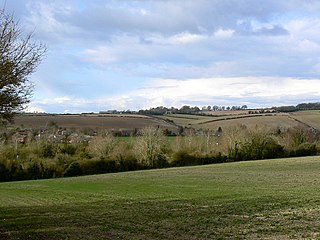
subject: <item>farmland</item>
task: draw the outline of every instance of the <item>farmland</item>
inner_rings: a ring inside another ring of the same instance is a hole
[[[94,114],[75,114],[71,115],[61,114],[36,114],[32,115],[26,114],[28,115],[16,115],[14,124],[17,126],[32,127],[40,128],[39,127],[44,128],[53,123],[60,127],[64,128],[85,129],[83,128],[102,129],[110,130],[117,129],[126,129],[143,128],[147,126],[160,126],[174,131],[177,127],[164,121],[164,120],[147,116],[131,114],[125,115],[116,114],[112,115]]]
[[[169,114],[161,116],[149,116],[133,114],[82,114],[66,115],[62,114],[52,115],[48,114],[20,115],[16,116],[15,121],[15,126],[34,127],[46,127],[48,124],[53,123],[60,127],[67,128],[82,129],[86,128],[111,130],[120,129],[140,129],[149,126],[160,126],[161,128],[176,132],[178,126],[200,129],[211,129],[215,130],[219,127],[226,128],[232,126],[246,125],[248,128],[258,126],[273,128],[288,128],[296,126],[300,124],[315,128],[320,130],[320,111],[301,111],[292,113],[250,114],[246,111],[240,111],[212,111],[207,115]]]
[[[0,239],[6,239],[163,239],[318,239],[320,224],[318,220],[319,213],[320,157],[305,157],[288,159],[253,161],[203,166],[143,171],[58,179],[4,183],[0,183]]]
[[[295,113],[269,113],[209,116],[180,114],[173,114],[162,116],[151,116],[128,114],[102,115],[98,114],[78,115],[19,115],[16,120],[16,125],[3,128],[0,136],[2,143],[1,148],[2,154],[0,158],[0,181],[13,181],[76,176],[168,167],[186,166],[239,161],[289,157],[312,156],[320,153],[320,131],[310,125],[317,126],[318,112],[314,111]],[[118,126],[127,127],[124,130]]]
[[[197,116],[190,115],[174,114],[163,116],[164,119],[168,119],[179,125],[188,127],[192,127],[196,129],[216,129],[220,127],[224,128],[234,126],[245,125],[250,128],[256,126],[272,128],[277,128],[284,129],[296,126],[300,124],[315,128],[320,130],[320,111],[304,111],[292,113],[252,114],[245,113],[244,111],[220,111],[219,114],[211,116]],[[238,114],[233,113],[237,112]],[[225,115],[221,114],[225,113]]]

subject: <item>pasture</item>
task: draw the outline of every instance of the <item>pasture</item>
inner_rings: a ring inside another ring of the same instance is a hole
[[[320,157],[299,158],[242,162],[202,166],[141,171],[70,178],[32,181],[0,183],[0,239],[140,239],[315,239],[319,238],[320,223],[318,218],[320,213]]]

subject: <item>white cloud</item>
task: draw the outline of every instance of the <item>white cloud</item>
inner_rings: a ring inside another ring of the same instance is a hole
[[[17,19],[21,19],[23,29],[35,32],[35,40],[41,40],[48,44],[49,52],[36,73],[31,76],[30,80],[36,83],[35,96],[38,97],[33,106],[49,111],[61,112],[66,111],[84,111],[109,108],[134,109],[160,105],[179,105],[192,102],[208,104],[215,101],[231,104],[241,101],[246,101],[256,105],[274,103],[285,103],[287,98],[298,102],[310,99],[319,99],[319,88],[320,22],[318,1],[311,0],[306,3],[299,0],[282,1],[230,0],[223,1],[201,0],[153,1],[96,1],[78,1],[50,0],[44,1],[16,0],[7,2],[9,8],[13,10],[17,9]],[[301,77],[315,79],[301,81]],[[142,86],[146,85],[144,89],[132,90]]]
[[[84,55],[84,60],[98,65],[106,65],[106,64],[115,62],[120,60],[119,56],[117,55],[113,49],[105,46],[100,46],[100,47],[93,49],[85,49],[82,54]]]
[[[187,32],[183,32],[175,35],[168,38],[167,42],[173,44],[182,44],[193,43],[201,41],[207,39],[207,37],[203,35],[195,34],[191,34]]]
[[[24,111],[30,113],[44,113],[45,111],[44,109],[38,106],[33,105],[35,104],[31,104],[27,106]]]
[[[235,31],[231,29],[220,29],[222,28],[218,29],[215,33],[214,31],[214,36],[218,38],[228,38],[232,37]]]
[[[144,88],[105,98],[93,99],[87,100],[78,98],[66,97],[62,97],[49,100],[43,102],[33,103],[33,106],[38,106],[50,112],[50,108],[59,104],[64,107],[62,112],[80,112],[97,111],[111,109],[125,110],[129,109],[133,110],[144,109],[157,106],[164,106],[168,107],[172,106],[179,107],[183,105],[195,105],[199,106],[211,104],[212,105],[239,105],[246,104],[250,107],[270,107],[276,105],[297,104],[303,102],[315,101],[320,98],[320,79],[302,79],[271,77],[236,77],[222,78],[208,78],[183,80],[169,79],[155,79],[151,81],[149,85]]]

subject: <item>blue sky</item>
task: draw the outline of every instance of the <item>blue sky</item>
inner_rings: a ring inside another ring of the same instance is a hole
[[[142,0],[133,1],[117,0],[6,0],[6,11],[13,14],[25,32],[34,31],[34,40],[46,43],[48,50],[47,56],[34,74],[29,78],[35,84],[34,95],[27,111],[38,111],[67,113],[88,112],[112,109],[125,110],[136,110],[159,106],[178,107],[185,105],[198,106],[211,105],[247,105],[251,107],[266,107],[284,105],[293,105],[303,102],[320,102],[320,0],[288,0],[284,1],[272,0]],[[0,0],[0,5],[4,5],[5,0]]]

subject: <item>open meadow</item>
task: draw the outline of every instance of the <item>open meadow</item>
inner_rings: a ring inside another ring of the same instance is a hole
[[[320,224],[319,220],[320,208],[320,156],[299,158],[240,162],[202,166],[141,171],[70,178],[0,183],[0,239],[144,239],[315,239],[319,238]]]

